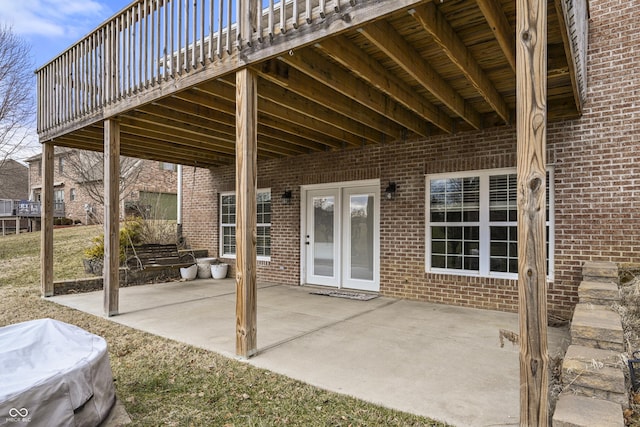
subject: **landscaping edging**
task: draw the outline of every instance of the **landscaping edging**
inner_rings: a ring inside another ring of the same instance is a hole
[[[170,268],[151,271],[139,270],[131,270],[124,268],[120,269],[119,283],[120,287],[124,287],[163,282],[179,280],[180,276],[179,270]],[[54,295],[62,295],[97,291],[103,289],[103,277],[91,277],[89,278],[82,278],[58,281],[54,281]]]

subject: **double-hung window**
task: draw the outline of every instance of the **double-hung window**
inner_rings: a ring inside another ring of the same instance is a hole
[[[426,180],[426,272],[433,272],[492,277],[517,278],[518,269],[517,212],[517,178],[515,169],[501,169],[447,174],[427,175]],[[546,227],[547,278],[552,279],[553,262],[553,171],[549,170],[547,174]]]
[[[221,256],[229,258],[234,258],[236,254],[236,195],[232,192],[221,194],[220,209],[220,223],[221,239],[220,250]],[[257,194],[257,256],[258,260],[269,260],[271,255],[271,239],[270,235],[271,223],[271,195],[270,190],[259,190]]]

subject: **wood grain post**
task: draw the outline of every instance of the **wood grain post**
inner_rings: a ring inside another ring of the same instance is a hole
[[[54,295],[53,278],[53,223],[54,165],[54,145],[50,142],[46,142],[42,144],[42,182],[41,205],[41,292],[43,297],[49,297]]]
[[[104,242],[104,257],[103,270],[104,292],[103,296],[105,316],[118,315],[119,306],[119,210],[120,144],[120,125],[116,120],[108,119],[104,122]]]
[[[256,204],[257,182],[256,172],[257,166],[257,75],[247,68],[236,72],[236,354],[247,359],[257,352],[257,313],[256,298],[257,294],[256,271]]]
[[[548,364],[547,341],[547,311],[545,221],[546,164],[547,42],[547,0],[517,0],[516,55],[517,107],[517,166],[518,188],[518,246],[520,346],[520,426],[548,426]]]

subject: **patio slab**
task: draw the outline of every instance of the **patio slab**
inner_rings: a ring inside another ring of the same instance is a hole
[[[325,389],[350,395],[385,406],[425,416],[461,426],[518,425],[519,413],[519,378],[518,347],[508,343],[500,348],[499,329],[518,331],[517,314],[455,307],[381,297],[367,301],[350,300],[309,294],[316,288],[267,284],[259,284],[258,289],[258,354],[247,363],[271,370]],[[110,319],[116,322],[223,354],[235,358],[235,285],[232,279],[222,280],[200,280],[121,288],[120,293],[121,314]],[[102,292],[51,297],[53,301],[87,312],[102,316]],[[549,328],[549,355],[562,354],[569,341],[567,329]]]

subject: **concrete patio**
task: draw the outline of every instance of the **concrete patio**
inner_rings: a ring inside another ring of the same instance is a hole
[[[388,407],[429,417],[459,426],[517,425],[519,420],[519,378],[518,347],[508,342],[500,348],[499,329],[518,331],[517,314],[462,308],[381,297],[366,301],[311,295],[313,287],[295,287],[273,284],[260,284],[258,291],[258,352],[248,363],[333,391],[350,395]],[[110,318],[116,322],[235,358],[235,283],[232,279],[166,283],[120,289],[120,315]],[[102,292],[51,297],[54,302],[102,317]],[[569,341],[567,329],[549,328],[549,352],[551,356],[563,353]]]

